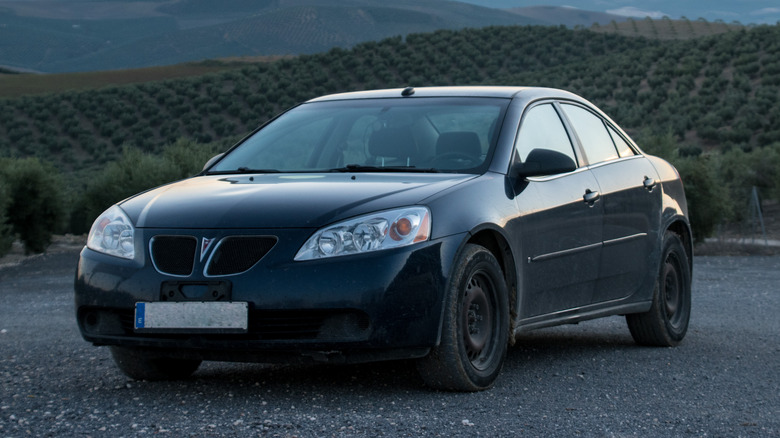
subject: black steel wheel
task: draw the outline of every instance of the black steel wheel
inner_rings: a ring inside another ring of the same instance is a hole
[[[112,346],[110,348],[113,360],[119,369],[126,375],[135,380],[145,380],[149,381],[164,380],[180,380],[191,376],[198,369],[202,360],[175,358],[151,350]]]
[[[509,317],[507,288],[499,263],[490,251],[478,245],[467,245],[457,263],[446,298],[441,342],[429,355],[418,361],[418,370],[426,384],[437,389],[467,391],[478,391],[490,387],[500,373],[508,346]]]
[[[679,235],[672,232],[667,232],[664,237],[661,264],[653,295],[653,300],[650,310],[644,313],[626,315],[627,324],[634,340],[641,345],[662,346],[674,346],[680,343],[687,332],[691,309],[691,273],[689,259]]]

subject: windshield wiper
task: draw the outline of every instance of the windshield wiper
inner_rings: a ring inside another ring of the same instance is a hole
[[[275,169],[254,169],[246,167],[240,167],[234,170],[227,170],[213,171],[207,172],[207,175],[212,175],[233,174],[264,173],[280,173],[280,171]]]
[[[438,173],[438,170],[433,168],[418,168],[414,166],[373,166],[354,164],[348,164],[343,167],[330,169],[329,172],[368,172],[366,173],[374,172],[399,172],[422,173]]]

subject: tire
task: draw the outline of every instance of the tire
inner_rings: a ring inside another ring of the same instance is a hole
[[[162,380],[178,380],[190,377],[198,368],[202,361],[195,359],[186,359],[174,358],[149,350],[112,346],[110,348],[113,360],[119,369],[126,375],[135,380],[157,381]]]
[[[632,336],[638,344],[650,346],[676,346],[681,342],[687,332],[691,310],[691,273],[689,259],[680,237],[675,233],[667,231],[664,236],[661,263],[653,294],[652,304],[650,310],[644,313],[626,315],[626,320]]]
[[[508,345],[509,327],[508,295],[505,280],[498,262],[491,252],[481,246],[468,244],[457,260],[447,291],[440,344],[432,349],[428,356],[417,361],[417,369],[424,382],[434,389],[463,391],[477,391],[490,388],[500,372],[505,358]]]

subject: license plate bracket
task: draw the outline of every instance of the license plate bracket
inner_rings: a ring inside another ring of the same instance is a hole
[[[206,301],[230,301],[232,298],[232,284],[228,281],[164,281],[161,285],[159,299],[161,301],[197,301],[201,302]]]

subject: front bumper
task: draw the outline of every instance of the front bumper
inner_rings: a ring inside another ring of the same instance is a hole
[[[396,249],[365,254],[302,262],[292,262],[295,253],[311,232],[307,230],[229,230],[214,237],[214,230],[194,231],[140,229],[135,260],[125,260],[95,252],[87,248],[82,251],[75,279],[75,301],[78,325],[84,339],[95,344],[162,349],[172,355],[210,360],[273,362],[307,359],[344,362],[356,362],[424,356],[438,342],[447,277],[463,236],[459,235]],[[163,293],[160,289],[172,282],[185,282],[189,284],[221,284],[222,290],[229,290],[228,300],[248,303],[249,315],[248,332],[239,334],[189,333],[168,334],[135,332],[134,325],[134,303],[159,301]],[[238,235],[273,235],[278,239],[276,246],[248,271],[240,274],[217,277],[207,276],[199,260],[189,277],[173,276],[160,273],[151,262],[149,240],[155,236],[186,232],[200,240],[206,232],[216,239]]]

